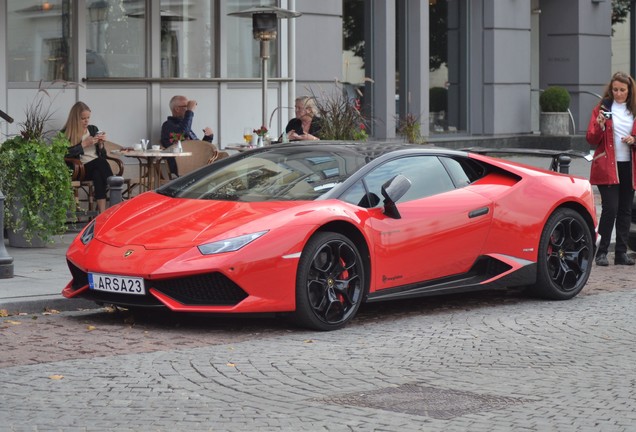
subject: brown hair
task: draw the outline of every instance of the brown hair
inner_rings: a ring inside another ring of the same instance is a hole
[[[70,140],[71,145],[75,145],[81,142],[84,133],[84,129],[81,123],[81,116],[82,112],[87,111],[91,112],[90,108],[84,103],[78,100],[72,107],[70,111],[65,125],[63,129],[66,136]]]
[[[628,96],[626,100],[626,107],[632,115],[636,115],[636,85],[634,79],[628,74],[621,71],[614,73],[610,81],[607,85],[603,96],[603,100],[614,100],[612,90],[612,86],[613,82],[617,81],[624,84],[628,86]]]

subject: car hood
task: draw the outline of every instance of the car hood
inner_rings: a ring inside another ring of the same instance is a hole
[[[109,210],[99,218],[95,227],[95,238],[102,242],[118,247],[125,245],[143,245],[146,249],[187,248],[217,240],[225,239],[276,227],[293,220],[297,212],[284,211],[305,205],[308,201],[253,202],[255,203],[170,198],[150,191]]]

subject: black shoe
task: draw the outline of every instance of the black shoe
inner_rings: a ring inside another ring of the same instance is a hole
[[[627,253],[623,252],[618,252],[620,253],[616,253],[614,263],[616,265],[634,265],[635,263],[634,259],[631,258]]]
[[[605,253],[598,253],[595,261],[597,266],[608,266],[609,264],[609,262],[607,258],[607,254]]]

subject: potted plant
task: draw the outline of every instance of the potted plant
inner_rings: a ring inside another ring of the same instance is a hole
[[[540,130],[543,135],[569,135],[569,126],[570,116],[568,111],[570,103],[570,94],[565,88],[557,86],[553,86],[548,88],[540,94],[539,102],[541,111],[540,118]]]
[[[10,245],[16,247],[43,247],[54,240],[54,236],[65,232],[69,214],[73,214],[75,204],[71,184],[71,173],[64,160],[69,144],[65,136],[59,132],[49,138],[44,131],[46,124],[50,118],[49,109],[43,98],[43,94],[39,92],[34,101],[26,110],[26,120],[20,124],[20,134],[12,137],[0,144],[0,189],[5,194],[4,219]]]
[[[403,137],[409,143],[413,143],[420,144],[425,141],[421,135],[421,130],[420,117],[415,115],[409,112],[406,116],[400,119],[398,117],[398,134]]]
[[[323,93],[321,98],[315,97],[320,121],[320,138],[324,140],[342,140],[365,141],[368,139],[367,128],[367,121],[360,111],[360,98],[351,99],[348,95],[341,87],[337,81],[335,88],[331,94]]]

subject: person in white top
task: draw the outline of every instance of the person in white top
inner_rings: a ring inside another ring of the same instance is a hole
[[[598,266],[610,265],[607,257],[612,232],[616,227],[616,236],[614,265],[635,265],[634,259],[628,255],[627,250],[636,177],[636,127],[634,123],[634,115],[636,111],[636,84],[631,76],[622,72],[615,72],[607,86],[601,103],[593,109],[586,135],[587,141],[596,148],[593,157],[589,182],[597,186],[601,196],[602,209],[598,229],[600,241],[595,260]]]

